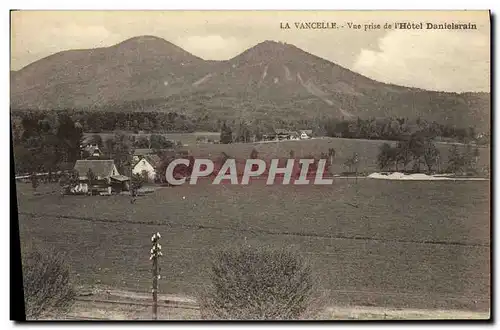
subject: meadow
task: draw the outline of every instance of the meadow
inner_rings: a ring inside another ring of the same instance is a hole
[[[292,150],[296,158],[313,156],[318,157],[323,153],[328,153],[329,148],[334,148],[336,153],[334,163],[331,169],[331,173],[341,173],[350,170],[343,164],[357,152],[359,159],[358,172],[368,174],[378,171],[377,158],[380,146],[384,143],[395,145],[394,141],[337,138],[318,138],[306,140],[253,143],[217,144],[201,143],[196,143],[196,138],[200,136],[218,139],[219,133],[213,132],[195,132],[193,133],[172,133],[162,134],[168,139],[183,142],[187,151],[195,157],[213,159],[225,153],[232,158],[241,159],[248,159],[253,149],[257,150],[261,159],[269,159],[281,157],[289,157]],[[440,153],[439,164],[434,169],[446,169],[452,144],[439,142],[435,144]],[[490,164],[490,147],[479,147],[480,155],[477,166],[481,168]],[[100,133],[104,140],[111,137],[113,133]],[[459,145],[459,149],[464,149],[463,145]],[[425,165],[422,165],[422,170],[425,170]],[[133,134],[139,137],[140,134]]]
[[[313,156],[318,157],[323,153],[328,154],[328,149],[335,148],[335,155],[334,162],[331,168],[332,173],[340,173],[350,170],[343,164],[350,158],[352,158],[354,153],[358,154],[359,161],[358,166],[358,171],[362,173],[372,173],[378,171],[377,158],[380,150],[380,146],[384,143],[395,145],[395,141],[353,139],[335,138],[317,138],[319,139],[257,143],[219,144],[201,144],[189,146],[188,149],[191,154],[196,157],[203,157],[212,158],[217,156],[224,152],[232,158],[241,159],[245,159],[249,157],[253,149],[257,150],[259,154],[259,158],[266,159],[270,159],[280,157],[289,157],[291,150],[296,158]],[[437,143],[436,146],[440,153],[439,168],[443,169],[447,167],[449,152],[452,145],[443,143]],[[479,148],[480,154],[478,165],[479,168],[490,164],[490,152],[489,148]],[[422,165],[422,171],[426,167]],[[458,147],[463,148],[463,145]]]
[[[490,302],[490,221],[489,182],[407,182],[371,180],[336,179],[332,186],[268,186],[256,181],[247,186],[211,185],[204,181],[194,186],[163,187],[151,194],[138,198],[134,205],[127,196],[60,196],[56,193],[34,195],[29,184],[18,183],[18,205],[21,240],[26,242],[33,240],[66,252],[76,283],[84,285],[99,285],[151,292],[150,234],[159,231],[162,235],[162,248],[160,292],[195,295],[207,285],[207,271],[214,251],[243,245],[268,245],[296,249],[310,260],[330,305],[356,305],[405,308],[488,310]],[[40,190],[51,190],[50,186],[40,186]]]

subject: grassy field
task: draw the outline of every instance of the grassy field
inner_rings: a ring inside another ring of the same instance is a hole
[[[344,139],[340,138],[325,138],[321,139],[317,139],[293,141],[287,141],[263,143],[229,144],[200,144],[191,146],[188,148],[194,157],[206,157],[210,158],[219,155],[223,152],[234,158],[241,159],[245,159],[249,157],[251,152],[254,147],[259,153],[259,158],[268,159],[279,157],[289,157],[290,151],[293,150],[296,157],[312,156],[319,157],[321,153],[328,153],[328,148],[334,148],[336,152],[334,163],[332,170],[333,173],[339,173],[349,170],[343,164],[356,152],[359,156],[359,172],[371,173],[379,170],[377,164],[377,158],[380,146],[386,142],[394,145],[396,142],[376,140]],[[440,152],[440,168],[446,168],[451,145],[438,142],[437,147]],[[489,148],[480,148],[479,167],[489,165],[490,161],[490,152]]]
[[[181,141],[188,146],[184,147],[195,157],[214,158],[224,152],[233,158],[242,159],[247,159],[254,148],[259,152],[259,157],[263,159],[270,159],[278,157],[289,157],[291,149],[297,158],[307,156],[319,157],[321,153],[328,153],[328,148],[334,148],[336,152],[334,164],[331,169],[332,173],[339,173],[349,170],[343,164],[356,152],[359,156],[359,160],[358,169],[360,172],[371,173],[379,170],[377,164],[377,158],[380,146],[384,143],[397,144],[392,141],[332,138],[322,138],[307,140],[258,143],[214,144],[209,144],[205,143],[197,144],[195,139],[199,136],[205,136],[213,138],[217,138],[219,133],[209,132],[197,132],[193,133],[179,133],[163,134],[169,139]],[[436,143],[437,147],[440,152],[440,161],[439,168],[444,169],[447,167],[448,157],[451,145],[444,143]],[[490,164],[490,149],[486,147],[481,147],[478,165],[480,168]],[[103,140],[114,134],[102,133]]]
[[[158,231],[162,234],[162,249],[160,289],[162,293],[194,295],[206,285],[207,271],[213,251],[243,244],[257,245],[288,246],[308,256],[327,296],[329,305],[355,305],[406,308],[488,310],[490,290],[490,227],[489,182],[407,182],[372,180],[368,179],[358,181],[337,179],[332,186],[266,186],[259,181],[247,186],[216,186],[205,183],[160,189],[153,193],[139,198],[135,204],[131,204],[127,196],[60,196],[48,193],[34,196],[29,184],[18,183],[19,218],[22,241],[35,240],[66,252],[77,283],[83,285],[99,284],[113,287],[150,292],[151,280],[149,254],[151,234]],[[39,191],[57,189],[49,186],[40,186]]]

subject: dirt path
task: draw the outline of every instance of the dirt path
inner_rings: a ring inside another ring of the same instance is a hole
[[[151,296],[145,293],[117,290],[95,289],[91,290],[82,290],[71,310],[64,316],[49,317],[50,319],[83,320],[152,320]],[[328,307],[317,315],[316,319],[327,320],[392,320],[455,319],[488,319],[491,315],[487,312],[475,312],[452,310],[397,309],[391,308],[354,306],[350,307]],[[193,298],[171,295],[158,295],[158,320],[197,320],[201,319],[199,308]]]

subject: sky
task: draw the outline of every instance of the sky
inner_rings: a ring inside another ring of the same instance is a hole
[[[17,70],[44,57],[63,50],[108,47],[135,36],[152,35],[163,38],[204,59],[217,60],[229,59],[262,41],[271,40],[286,42],[378,81],[433,90],[456,92],[475,91],[490,92],[490,21],[488,11],[238,11],[13,11],[11,15],[11,70]],[[385,24],[394,24],[394,22],[435,23],[475,23],[478,30],[406,30],[382,29]],[[294,28],[295,22],[334,22],[345,28],[315,30]],[[381,24],[381,29],[364,30],[364,24]],[[346,23],[361,24],[361,29],[350,28]],[[291,29],[281,29],[280,24],[290,23]]]

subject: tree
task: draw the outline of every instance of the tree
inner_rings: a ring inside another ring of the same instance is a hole
[[[103,140],[101,136],[102,135],[97,134],[93,134],[90,141],[92,145],[93,144],[98,146],[102,146],[103,144]]]
[[[227,125],[224,121],[221,128],[220,141],[223,144],[228,144],[232,143],[232,131],[230,127],[228,126]]]
[[[328,151],[328,155],[330,162],[330,164],[333,164],[333,161],[335,157],[336,153],[335,149],[333,148],[329,148]]]
[[[93,171],[89,168],[87,172],[87,176],[88,184],[89,193],[92,197],[93,191],[93,186],[95,182],[96,178],[96,177]]]
[[[148,150],[151,146],[150,141],[146,136],[139,136],[139,138],[134,141],[134,146],[137,148],[148,148]]]
[[[393,160],[393,148],[388,143],[384,143],[384,144],[380,146],[379,151],[377,158],[378,167],[382,170],[386,169],[386,168]]]
[[[471,171],[475,171],[475,167],[474,163],[476,158],[475,157],[475,152],[473,149],[471,144],[469,143],[467,143],[463,157],[464,157],[465,166],[465,170],[468,172]]]
[[[132,196],[134,196],[134,198],[137,194],[137,191],[143,186],[145,182],[144,177],[143,175],[136,173],[132,175],[131,182],[131,188]]]
[[[349,168],[349,172],[351,173],[353,172],[353,168],[357,175],[359,161],[359,157],[357,153],[354,153],[352,157],[347,159],[347,161],[343,165]]]
[[[165,136],[158,134],[152,134],[150,137],[150,148],[155,149],[164,149],[173,147],[173,143],[166,138]]]
[[[319,307],[313,305],[316,285],[310,265],[298,254],[286,249],[256,248],[243,247],[218,252],[212,262],[210,276],[210,285],[200,298],[200,306],[202,317],[206,319],[241,320],[289,320],[305,318],[308,312]]]
[[[410,163],[412,156],[410,149],[410,145],[409,145],[408,141],[403,141],[398,143],[396,147],[394,160],[396,167],[396,172],[398,169],[398,164],[401,163],[403,164],[403,171],[406,171],[406,166]]]
[[[51,313],[55,312],[59,313],[67,311],[74,302],[75,292],[70,280],[70,271],[66,261],[66,257],[60,253],[51,249],[44,249],[31,245],[22,247],[23,287],[26,319],[37,319]]]
[[[426,140],[424,136],[418,132],[419,133],[412,134],[410,138],[408,147],[411,154],[414,162],[414,169],[418,172],[420,172],[420,167],[422,160],[423,156],[424,158]]]
[[[249,142],[250,140],[250,130],[246,122],[242,120],[241,120],[237,126],[236,132],[235,135],[235,141],[240,142]]]
[[[35,193],[37,189],[37,188],[39,185],[39,180],[36,174],[37,173],[32,173],[31,176],[31,181],[32,187],[34,191]]]
[[[71,118],[67,113],[61,113],[58,117],[58,122],[59,124],[57,128],[56,133],[57,138],[61,141],[62,148],[66,154],[66,160],[71,163],[75,161],[79,158],[80,154],[80,148],[81,142],[83,138],[83,130],[82,125],[78,122],[74,122]]]
[[[464,158],[459,151],[457,146],[456,145],[452,145],[449,151],[448,164],[448,171],[450,171],[453,173],[457,173],[462,170],[463,170],[465,163]]]
[[[105,145],[106,151],[110,157],[114,160],[119,172],[128,173],[125,168],[132,165],[131,153],[131,142],[125,134],[119,132],[114,135],[114,138],[110,138],[106,140]]]
[[[431,140],[425,142],[424,146],[423,155],[424,161],[428,168],[428,172],[431,173],[432,171],[432,167],[437,163],[439,156],[439,152],[435,145]]]

